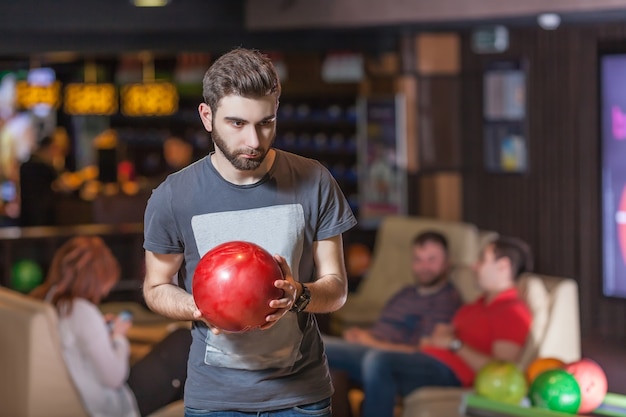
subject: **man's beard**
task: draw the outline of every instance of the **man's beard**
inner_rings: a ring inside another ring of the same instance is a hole
[[[264,160],[275,139],[275,135],[268,148],[262,151],[257,149],[250,149],[238,151],[231,151],[228,147],[226,143],[219,134],[213,125],[211,136],[216,148],[218,148],[234,168],[243,171],[252,171],[257,169]],[[245,158],[238,156],[243,154],[255,156],[253,158]]]

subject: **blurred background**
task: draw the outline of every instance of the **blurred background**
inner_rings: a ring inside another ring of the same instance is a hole
[[[581,328],[585,337],[626,341],[626,22],[626,0],[564,0],[519,2],[443,0],[437,2],[352,0],[228,0],[162,0],[160,4],[136,4],[128,0],[26,0],[0,3],[0,268],[0,284],[11,286],[11,269],[18,260],[30,259],[44,271],[54,249],[70,235],[87,232],[104,235],[123,264],[125,278],[111,297],[136,299],[142,276],[142,215],[149,193],[167,174],[209,153],[213,146],[197,115],[204,71],[222,53],[238,46],[260,49],[272,58],[283,80],[276,146],[323,161],[339,182],[361,224],[346,236],[346,245],[358,244],[372,250],[379,221],[387,215],[410,215],[473,223],[482,229],[522,237],[535,249],[537,269],[543,273],[575,278],[580,288]],[[33,224],[25,220],[19,169],[34,156],[47,162],[58,176],[48,182],[52,194],[28,205],[51,215]],[[45,142],[53,144],[42,157]]]

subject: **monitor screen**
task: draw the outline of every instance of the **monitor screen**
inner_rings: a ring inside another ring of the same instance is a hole
[[[603,292],[604,296],[626,298],[626,53],[613,53],[600,55],[600,96],[601,118],[602,198],[602,252],[603,274]]]

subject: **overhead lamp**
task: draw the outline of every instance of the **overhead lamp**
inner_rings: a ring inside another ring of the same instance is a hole
[[[543,13],[537,16],[537,20],[538,24],[542,29],[547,30],[554,30],[558,28],[561,22],[561,16],[555,13]]]
[[[133,5],[137,7],[163,7],[169,4],[171,0],[130,0]]]

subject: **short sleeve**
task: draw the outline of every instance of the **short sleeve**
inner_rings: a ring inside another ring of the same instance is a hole
[[[319,226],[315,240],[323,240],[340,234],[350,229],[355,226],[357,222],[346,198],[336,181],[325,167],[320,164],[320,179],[319,181],[321,194]]]
[[[165,254],[182,253],[183,249],[172,210],[170,185],[166,181],[154,190],[147,203],[144,218],[144,249],[157,253]]]

